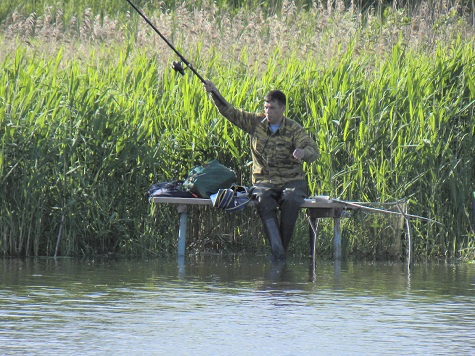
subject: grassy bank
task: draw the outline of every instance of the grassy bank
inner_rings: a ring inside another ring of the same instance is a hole
[[[452,9],[420,7],[417,12],[387,9],[379,13],[328,9],[318,5],[304,11],[290,4],[277,16],[267,16],[265,12],[231,11],[205,3],[201,9],[179,6],[173,11],[150,9],[149,17],[205,77],[212,79],[233,104],[251,110],[260,110],[262,95],[275,86],[287,92],[290,99],[288,115],[300,121],[317,141],[323,155],[319,161],[307,167],[312,194],[326,194],[346,200],[384,202],[407,199],[410,213],[438,220],[441,225],[415,219],[412,223],[416,254],[426,256],[471,256],[475,249],[472,193],[475,189],[474,101],[475,97],[475,45],[473,28],[468,20]],[[0,109],[1,250],[8,255],[28,255],[133,254],[169,252],[175,249],[177,219],[174,208],[150,208],[143,194],[156,181],[183,179],[193,166],[215,158],[236,170],[242,184],[249,185],[249,151],[246,137],[220,117],[201,88],[200,82],[189,72],[184,78],[170,69],[174,52],[135,15],[106,17],[87,10],[76,25],[60,20],[62,11],[55,10],[53,17],[26,14],[4,22],[0,49]],[[263,238],[253,210],[227,216],[205,208],[192,212],[190,247],[199,250],[240,251],[265,249]],[[343,223],[348,253],[359,255],[385,254],[388,240],[372,220],[359,215]],[[303,216],[292,249],[297,254],[307,250],[307,227]],[[329,254],[332,242],[327,238],[319,240],[319,253]],[[323,223],[323,236],[330,236],[331,224]]]

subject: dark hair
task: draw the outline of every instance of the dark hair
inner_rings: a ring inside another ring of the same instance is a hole
[[[268,94],[264,97],[264,101],[267,102],[276,101],[281,105],[286,105],[286,96],[282,91],[278,90],[272,90],[267,93]]]

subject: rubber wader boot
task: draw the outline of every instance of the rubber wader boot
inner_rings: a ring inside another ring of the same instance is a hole
[[[287,251],[287,250],[293,234],[294,226],[293,224],[281,224],[280,232],[281,236],[282,244],[285,251]]]
[[[271,246],[271,254],[274,259],[285,259],[285,251],[282,242],[278,225],[275,219],[271,218],[263,221],[264,230],[269,241]]]

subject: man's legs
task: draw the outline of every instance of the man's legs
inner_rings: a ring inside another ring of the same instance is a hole
[[[251,194],[256,195],[257,199],[256,207],[264,227],[264,231],[271,246],[271,251],[273,259],[285,259],[285,251],[282,243],[277,216],[277,208],[278,204],[277,202],[280,196],[280,192],[273,184],[255,184]]]
[[[306,181],[302,180],[297,180],[285,184],[282,191],[281,200],[279,201],[281,213],[280,218],[280,233],[283,247],[286,252],[292,237],[297,218],[300,210],[300,207],[304,201],[308,193],[308,187]]]

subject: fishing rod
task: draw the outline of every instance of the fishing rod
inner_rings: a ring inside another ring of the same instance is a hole
[[[200,81],[204,84],[205,82],[204,78],[196,71],[188,60],[169,42],[151,22],[130,0],[126,0],[135,10],[147,23],[165,42],[178,56],[185,65],[198,77]],[[183,75],[184,75],[184,69],[181,63],[173,61],[172,68],[176,71]]]
[[[350,202],[337,199],[331,199],[332,201],[344,204],[351,207],[363,210],[382,213],[388,214],[392,214],[401,215],[405,218],[412,218],[419,219],[439,224],[439,225],[443,225],[443,224],[435,220],[428,218],[420,216],[410,214],[402,212],[403,211],[393,211],[365,206],[354,202]]]

